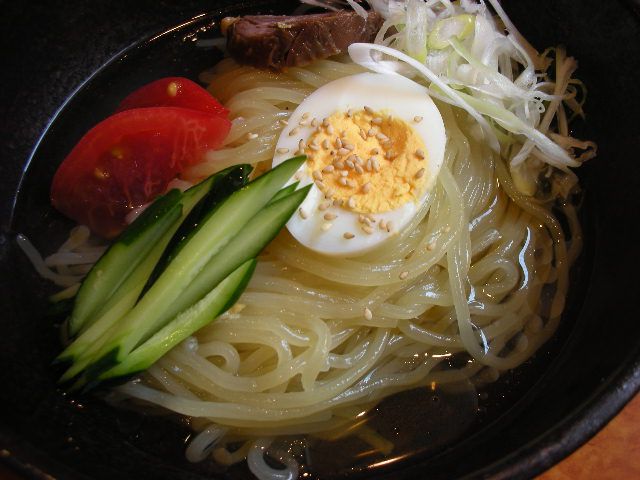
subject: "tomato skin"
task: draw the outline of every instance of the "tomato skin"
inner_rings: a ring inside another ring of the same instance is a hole
[[[54,177],[51,189],[51,200],[54,207],[79,223],[87,225],[93,232],[106,238],[113,238],[126,227],[125,217],[133,209],[147,203],[165,191],[168,183],[187,167],[201,162],[206,151],[220,147],[230,128],[231,122],[225,118],[190,109],[174,107],[135,108],[114,114],[98,124],[86,133],[61,164]]]
[[[223,106],[205,89],[189,79],[182,77],[167,77],[152,82],[141,87],[126,97],[120,104],[116,110],[118,112],[135,108],[163,106],[187,108],[204,112],[224,118],[228,117],[229,110]]]

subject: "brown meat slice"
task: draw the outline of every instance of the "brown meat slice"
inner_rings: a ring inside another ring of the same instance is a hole
[[[366,20],[355,12],[345,11],[296,16],[277,16],[265,15],[247,16],[236,19],[224,19],[223,24],[227,37],[227,46],[231,56],[240,63],[280,71],[287,67],[307,65],[318,59],[323,59],[341,53],[352,43],[372,41],[383,22],[383,18],[376,12],[369,12]]]

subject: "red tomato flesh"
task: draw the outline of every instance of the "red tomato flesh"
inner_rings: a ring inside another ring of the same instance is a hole
[[[172,107],[152,107],[131,109],[114,114],[91,129],[77,144],[58,169],[54,177],[51,190],[51,199],[54,207],[79,223],[87,225],[93,232],[106,238],[113,238],[126,227],[125,217],[133,209],[147,203],[165,191],[168,183],[187,167],[201,162],[206,151],[220,147],[231,126],[231,122],[225,118],[191,109]]]
[[[129,95],[121,102],[116,111],[118,112],[135,108],[160,106],[181,107],[200,111],[227,118],[229,111],[223,106],[205,89],[189,79],[181,77],[167,77],[152,82],[140,88]]]

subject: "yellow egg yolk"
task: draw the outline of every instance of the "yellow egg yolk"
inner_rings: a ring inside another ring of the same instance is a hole
[[[421,138],[408,123],[399,118],[366,107],[359,111],[338,112],[323,120],[309,139],[303,152],[308,156],[307,167],[317,186],[335,204],[359,213],[380,213],[394,210],[407,202],[418,200],[423,193],[430,176],[427,171],[426,148]]]

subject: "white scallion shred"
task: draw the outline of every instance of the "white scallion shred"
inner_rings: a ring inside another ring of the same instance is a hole
[[[571,76],[577,67],[577,62],[560,48],[549,49],[541,54],[521,35],[497,0],[478,1],[470,0],[409,0],[403,1],[367,0],[371,8],[383,16],[385,21],[373,43],[358,43],[348,47],[352,61],[372,71],[402,75],[425,84],[434,98],[466,110],[478,123],[485,141],[508,161],[515,183],[523,194],[532,195],[537,189],[538,178],[550,168],[568,174],[570,169],[595,156],[596,147],[594,143],[571,138],[567,122],[578,116],[583,117],[584,86]],[[302,0],[324,3],[333,7],[352,5],[355,0]],[[554,65],[555,78],[549,78],[549,68]]]

